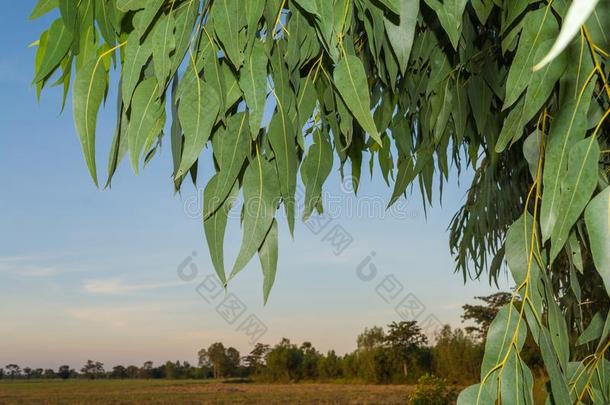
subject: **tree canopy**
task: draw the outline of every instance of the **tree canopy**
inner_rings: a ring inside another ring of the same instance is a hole
[[[565,0],[141,0],[40,0],[32,13],[33,19],[52,11],[58,16],[37,42],[34,82],[38,91],[51,84],[63,86],[64,100],[71,86],[73,115],[87,167],[97,185],[96,120],[111,86],[117,87],[117,119],[108,162],[107,187],[124,157],[136,172],[155,155],[165,134],[170,138],[174,187],[178,191],[187,177],[197,178],[197,159],[209,145],[216,169],[204,192],[204,229],[216,273],[225,284],[258,254],[263,271],[265,300],[274,282],[278,259],[277,210],[284,210],[291,234],[296,223],[295,194],[299,176],[305,188],[304,219],[323,210],[322,188],[336,158],[357,192],[365,157],[379,164],[382,180],[392,187],[389,205],[418,185],[426,207],[439,195],[452,172],[474,171],[466,201],[451,222],[450,248],[465,279],[487,273],[493,281],[506,263],[516,286],[511,302],[502,307],[489,327],[480,383],[463,391],[458,403],[532,403],[532,374],[519,355],[528,332],[540,349],[549,378],[549,398],[552,403],[610,402],[610,313],[610,188],[608,184],[609,157],[610,71],[610,1],[582,1],[593,12],[559,54],[553,45],[569,15],[580,14]],[[243,241],[237,258],[226,277],[223,248],[227,216],[239,192],[243,195],[242,219]],[[555,58],[533,70],[552,48]],[[120,80],[111,79],[112,71],[119,71]]]

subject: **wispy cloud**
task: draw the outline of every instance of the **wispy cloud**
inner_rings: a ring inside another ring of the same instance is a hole
[[[88,307],[68,308],[66,311],[68,316],[78,321],[82,321],[108,325],[117,328],[123,327],[137,321],[141,321],[144,319],[152,318],[160,309],[159,305],[149,304],[144,304],[140,305],[113,307],[109,306],[97,307]]]
[[[39,263],[36,258],[27,256],[7,256],[3,257],[0,257],[0,273],[10,274],[19,276],[36,277],[47,277],[58,274],[60,271],[55,266],[51,266]]]
[[[119,278],[113,278],[111,279],[103,279],[89,280],[85,281],[83,287],[86,292],[93,294],[113,295],[128,294],[133,292],[157,290],[185,284],[177,281],[166,282],[130,283],[124,281]]]

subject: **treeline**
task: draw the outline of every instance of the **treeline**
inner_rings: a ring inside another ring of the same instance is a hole
[[[234,347],[225,347],[220,341],[198,351],[198,365],[192,365],[187,362],[170,362],[156,366],[149,360],[140,367],[118,365],[107,371],[102,363],[90,360],[78,371],[65,365],[56,370],[34,369],[11,364],[0,370],[0,378],[25,379],[43,378],[132,379],[183,379],[246,378],[272,382],[293,382],[305,380],[344,380],[352,382],[383,383],[415,383],[421,376],[432,374],[443,379],[449,384],[466,385],[478,381],[484,349],[486,331],[498,311],[512,296],[508,293],[499,293],[486,297],[477,297],[483,303],[474,305],[464,305],[463,321],[469,321],[470,325],[463,329],[456,329],[446,326],[435,336],[434,344],[430,344],[416,321],[393,322],[385,328],[377,327],[366,328],[357,338],[357,350],[340,357],[332,350],[325,353],[319,351],[309,342],[296,344],[285,338],[273,346],[259,343],[244,357]],[[540,360],[536,356],[537,350],[531,350],[529,357],[526,342],[525,361],[534,369],[539,368]]]

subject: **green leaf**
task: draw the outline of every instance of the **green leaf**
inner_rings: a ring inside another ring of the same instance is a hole
[[[544,42],[550,40],[554,39],[558,31],[558,25],[556,20],[550,11],[550,7],[543,7],[541,9],[527,13],[524,19],[523,25],[524,27],[520,37],[516,54],[510,68],[506,82],[506,93],[504,101],[503,109],[507,108],[515,102],[527,87],[532,76],[532,68],[535,62],[537,51]],[[547,46],[550,46],[550,42],[547,42]]]
[[[590,242],[590,247],[595,266],[603,281],[607,292],[610,296],[610,187],[606,187],[604,190],[591,200],[585,211],[585,220]]]
[[[523,143],[523,154],[528,164],[530,172],[532,178],[535,178],[538,170],[541,148],[541,132],[538,130],[536,130],[527,137]]]
[[[355,118],[362,127],[378,144],[382,144],[381,139],[376,127],[371,113],[370,98],[365,71],[360,59],[352,55],[346,55],[336,66],[333,74],[334,82],[343,100]]]
[[[551,234],[551,247],[550,262],[552,263],[567,241],[571,229],[589,202],[597,184],[598,163],[600,156],[600,149],[597,141],[592,137],[579,142],[570,150],[568,169],[561,185],[561,195],[557,212],[557,222]]]
[[[505,256],[512,275],[516,285],[520,285],[528,276],[532,279],[537,279],[539,268],[536,262],[534,254],[536,245],[532,246],[532,240],[536,234],[536,227],[534,226],[533,217],[527,212],[511,225],[506,235],[505,252]]]
[[[304,205],[303,220],[307,220],[315,208],[321,203],[322,197],[322,187],[332,168],[333,158],[331,145],[320,131],[315,131],[313,135],[314,137],[314,143],[310,146],[301,166],[301,177],[306,190],[305,200]]]
[[[253,47],[252,51],[241,72],[239,84],[244,94],[245,100],[249,110],[249,121],[252,139],[256,139],[261,126],[266,98],[267,90],[267,66],[268,60],[264,48],[264,44],[260,41],[256,41]]]
[[[295,198],[298,164],[296,152],[296,143],[295,139],[296,133],[290,120],[282,106],[278,104],[278,112],[272,117],[268,131],[268,138],[275,155],[275,160],[279,177],[280,189],[284,204],[288,221],[289,229],[292,236],[294,231],[295,215]]]
[[[142,1],[140,0],[116,0],[116,5],[118,9],[124,12],[142,9],[144,5]]]
[[[554,42],[552,47],[543,58],[536,58],[540,61],[533,67],[534,71],[541,69],[550,62],[559,56],[560,54],[568,45],[580,30],[582,25],[583,25],[594,10],[599,0],[582,0],[577,3],[573,1],[564,18],[561,29],[557,38]]]
[[[533,404],[533,394],[532,389],[533,378],[530,370],[523,362],[514,350],[509,355],[503,368],[500,380],[500,392],[502,405],[512,405]]]
[[[72,45],[73,34],[65,26],[62,19],[58,19],[54,21],[49,30],[46,49],[43,56],[40,64],[36,70],[36,74],[34,80],[35,83],[43,80],[56,69]]]
[[[122,70],[121,89],[123,100],[126,106],[130,106],[133,93],[140,80],[141,71],[152,54],[152,41],[148,38],[141,43],[137,32],[133,31],[128,37],[125,47],[123,66]]]
[[[396,180],[392,196],[388,204],[388,208],[395,203],[404,193],[406,189],[413,181],[417,175],[414,166],[412,157],[407,157],[398,164]]]
[[[191,34],[193,30],[199,11],[200,0],[188,0],[187,5],[182,5],[174,12],[175,22],[175,50],[170,56],[172,65],[170,71],[173,72],[177,71],[189,47]]]
[[[602,334],[604,326],[605,321],[601,314],[602,313],[597,312],[593,317],[586,328],[579,337],[576,343],[578,345],[583,345],[596,340],[599,339]]]
[[[264,303],[267,303],[269,295],[274,283],[276,275],[278,259],[278,228],[277,221],[273,219],[271,227],[268,232],[263,243],[260,248],[258,253],[263,273],[263,291]]]
[[[81,144],[86,163],[94,183],[98,186],[95,158],[95,135],[98,111],[103,100],[107,85],[107,74],[102,63],[101,58],[94,58],[83,65],[77,72],[74,84],[73,97],[73,112],[76,128]]]
[[[560,207],[561,189],[561,183],[567,172],[568,160],[568,155],[573,146],[585,136],[587,122],[586,113],[590,99],[585,97],[591,92],[585,92],[583,99],[571,100],[565,103],[556,114],[556,119],[552,122],[545,150],[545,160],[543,174],[543,192],[540,216],[542,243],[549,239],[557,221]]]
[[[95,16],[97,24],[104,40],[109,46],[114,46],[117,38],[115,27],[117,23],[117,14],[121,12],[116,9],[116,1],[96,0],[95,5]]]
[[[39,0],[30,15],[28,19],[36,19],[44,15],[49,12],[55,8],[57,8],[59,4],[59,0]]]
[[[135,16],[133,22],[134,25],[139,34],[140,37],[144,37],[148,32],[151,25],[164,4],[166,0],[148,0],[145,2],[139,2],[139,8],[143,8],[143,10],[138,12]],[[157,27],[156,23],[153,27]]]
[[[464,389],[459,395],[457,399],[457,405],[471,405],[475,404],[480,405],[496,405],[496,400],[495,395],[490,392],[489,388],[490,384],[485,384],[482,388],[480,384],[474,384]]]
[[[410,55],[417,23],[417,18],[419,11],[419,0],[400,0],[400,4],[399,21],[395,21],[389,17],[384,17],[384,23],[389,41],[399,64],[401,75],[405,74]]]
[[[217,0],[212,3],[210,14],[214,25],[214,31],[218,39],[221,43],[226,55],[235,68],[239,69],[244,61],[243,49],[239,41],[240,17],[243,10],[240,10],[240,0]]]
[[[279,199],[280,193],[276,171],[273,165],[257,153],[256,157],[251,161],[244,174],[243,183],[244,206],[243,211],[243,237],[241,247],[230,277],[231,279],[242,270],[261,246],[272,224]]]
[[[549,376],[554,403],[561,404],[570,404],[574,402],[570,398],[570,394],[567,382],[565,376],[560,369],[558,360],[552,348],[550,333],[546,328],[541,327],[539,331],[539,335],[537,340],[540,348],[540,352],[544,362],[546,370]]]
[[[214,135],[212,142],[215,157],[219,167],[217,186],[204,208],[204,220],[214,213],[227,197],[240,172],[244,162],[250,151],[250,140],[247,122],[248,120],[248,114],[244,112],[240,112],[230,117],[227,121],[227,129],[224,131],[217,131]]]
[[[138,173],[139,160],[145,146],[148,143],[160,132],[163,126],[165,111],[157,95],[158,84],[155,78],[148,78],[141,82],[135,90],[131,105],[131,115],[128,130],[128,138],[131,164],[135,172]]]
[[[160,94],[162,94],[166,86],[171,70],[171,65],[170,54],[174,49],[176,44],[174,35],[175,25],[174,15],[170,13],[161,17],[155,25],[152,34],[152,51],[154,71],[159,85]]]
[[[457,49],[462,29],[462,17],[468,0],[445,0],[441,2],[438,0],[425,0],[426,4],[435,11],[443,28],[447,34],[454,49]]]
[[[485,378],[488,372],[497,365],[502,362],[508,351],[516,349],[513,346],[513,336],[517,331],[517,325],[519,325],[518,334],[514,343],[519,350],[523,347],[527,333],[527,327],[524,321],[519,322],[519,311],[513,304],[509,303],[502,307],[490,325],[486,339],[484,356],[481,368],[481,379]]]
[[[60,14],[63,21],[68,31],[77,34],[77,27],[78,7],[78,3],[73,0],[59,0],[59,4]]]
[[[229,193],[229,196],[222,201],[219,208],[215,210],[211,216],[204,220],[204,231],[212,263],[217,274],[224,286],[227,282],[224,267],[224,238],[229,214],[239,190],[239,185],[235,182]],[[204,207],[207,207],[216,197],[218,187],[219,175],[215,174],[210,180],[206,186],[204,192]]]
[[[401,1],[403,0],[379,0],[388,10],[397,15],[401,14],[402,11],[401,6]],[[414,15],[417,15],[417,11],[418,10],[414,11]]]
[[[180,100],[178,110],[178,114],[185,138],[182,159],[177,174],[178,178],[187,172],[198,158],[209,138],[214,124],[219,112],[220,103],[219,96],[213,88],[213,87],[199,79],[196,79],[194,85],[187,90]]]

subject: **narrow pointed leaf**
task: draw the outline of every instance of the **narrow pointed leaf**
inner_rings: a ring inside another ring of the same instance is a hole
[[[348,108],[362,127],[380,146],[382,143],[371,113],[370,99],[366,76],[364,68],[360,59],[352,55],[347,55],[336,65],[333,76],[336,87]]]
[[[607,187],[592,200],[587,207],[585,213],[585,219],[590,242],[591,250],[596,269],[599,273],[604,283],[607,292],[610,296],[610,187]]]
[[[244,205],[243,210],[243,237],[240,250],[231,273],[230,279],[242,270],[261,246],[272,224],[277,206],[280,194],[276,171],[272,163],[263,158],[259,153],[246,168],[243,180]]]
[[[187,90],[187,91],[181,99],[178,110],[178,114],[185,138],[181,163],[176,175],[181,176],[189,170],[193,164],[198,158],[209,138],[213,126],[218,115],[220,103],[218,94],[211,86],[199,79],[197,79],[194,86]]]
[[[249,121],[252,138],[256,139],[261,126],[263,116],[267,90],[267,64],[268,60],[265,52],[263,42],[257,41],[254,45],[252,51],[241,72],[239,84],[244,94],[245,100],[249,110]]]
[[[77,73],[74,84],[73,95],[73,112],[76,128],[81,144],[86,162],[90,173],[97,186],[97,175],[95,159],[95,135],[98,111],[103,99],[107,84],[107,75],[103,64],[100,59],[94,58],[81,67]]]
[[[263,273],[263,291],[264,303],[267,303],[269,295],[274,283],[276,275],[278,259],[278,225],[276,220],[274,219],[262,245],[261,246],[258,253]]]

